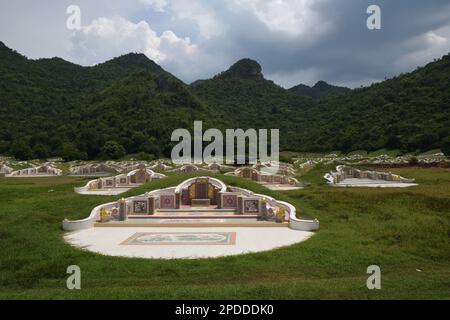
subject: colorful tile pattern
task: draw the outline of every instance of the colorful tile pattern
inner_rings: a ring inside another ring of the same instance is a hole
[[[121,243],[121,245],[234,245],[236,241],[236,232],[169,232],[171,233],[163,232],[140,232],[134,234],[130,237]]]

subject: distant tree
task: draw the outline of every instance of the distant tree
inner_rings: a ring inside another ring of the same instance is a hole
[[[447,156],[450,156],[450,136],[444,139],[443,140],[441,144],[441,149],[443,153]]]
[[[156,159],[156,157],[152,154],[148,154],[144,152],[139,152],[141,153],[136,154],[135,158],[138,160],[151,161]]]
[[[84,160],[87,159],[87,154],[84,152],[79,151],[75,146],[74,144],[70,143],[64,143],[62,147],[61,153],[61,157],[66,161],[80,160]]]
[[[417,157],[411,157],[409,160],[409,165],[414,166],[418,165],[419,162]]]
[[[0,140],[0,154],[2,154],[9,150],[10,143],[8,141]]]
[[[35,157],[41,159],[43,159],[49,157],[50,154],[49,149],[48,147],[42,144],[36,144],[33,148],[33,152]]]
[[[32,158],[33,157],[33,153],[31,148],[28,143],[24,140],[17,140],[11,144],[10,153],[11,154],[17,159],[22,160],[27,160]]]
[[[125,148],[120,144],[116,141],[107,141],[104,145],[102,149],[102,155],[106,157],[112,159],[118,159],[124,156],[125,156],[126,152]]]

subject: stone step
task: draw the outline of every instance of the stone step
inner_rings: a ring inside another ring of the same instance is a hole
[[[129,215],[128,220],[135,220],[144,219],[151,220],[172,219],[242,219],[240,220],[249,219],[256,219],[259,217],[256,215],[247,215],[225,214],[220,215],[214,214],[208,214],[201,214],[179,215],[160,215],[156,214],[152,215]]]
[[[262,222],[258,221],[252,222],[211,222],[194,221],[190,222],[161,222],[157,223],[145,222],[130,223],[132,222],[124,223],[95,223],[93,227],[162,227],[187,228],[193,227],[198,228],[221,227],[283,227],[287,227],[290,225],[286,222],[281,223],[269,222]]]

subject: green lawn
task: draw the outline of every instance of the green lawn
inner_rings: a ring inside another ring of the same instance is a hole
[[[303,178],[312,184],[307,189],[278,193],[241,178],[218,176],[225,181],[271,195],[294,204],[303,216],[316,217],[321,221],[321,230],[310,239],[302,243],[268,252],[206,260],[153,260],[122,258],[102,256],[75,248],[64,242],[61,221],[66,217],[73,219],[86,217],[94,206],[119,197],[76,195],[72,188],[81,185],[86,179],[64,177],[27,179],[21,178],[14,179],[0,178],[0,299],[37,299],[41,298],[62,299],[125,299],[129,298],[148,299],[396,299],[450,299],[450,169],[392,169],[395,173],[416,178],[420,186],[407,189],[344,189],[327,187],[322,181],[322,174],[330,168],[318,165]],[[73,264],[80,265],[82,273],[82,290],[65,290],[66,267]],[[382,272],[382,290],[369,291],[366,287],[366,267],[373,264],[380,265]],[[126,196],[148,190],[177,184],[188,176],[171,176],[129,192]]]

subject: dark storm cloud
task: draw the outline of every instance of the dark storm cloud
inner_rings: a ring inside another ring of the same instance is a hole
[[[240,54],[255,58],[262,64],[266,75],[280,75],[273,77],[280,82],[286,79],[284,85],[288,86],[302,81],[312,83],[321,79],[329,82],[353,85],[364,84],[410,70],[428,61],[415,60],[402,62],[402,57],[408,54],[425,50],[430,52],[422,58],[439,57],[449,51],[448,30],[444,30],[442,44],[426,43],[426,34],[449,24],[450,8],[448,1],[371,1],[349,0],[347,1],[328,1],[315,8],[320,13],[321,19],[318,23],[330,23],[332,29],[324,34],[316,36],[312,43],[302,37],[290,37],[281,32],[271,32],[259,22],[252,18],[235,23],[228,35]],[[366,9],[371,4],[380,5],[382,12],[382,30],[368,30],[366,26]],[[302,70],[315,69],[314,75],[309,79],[302,79]],[[313,25],[308,32],[314,32],[314,28],[321,28]]]
[[[238,59],[245,57],[252,58],[260,62],[267,77],[286,87],[301,83],[313,84],[320,79],[331,83],[352,86],[366,85],[414,69],[450,52],[450,1],[444,0],[251,0],[212,1],[208,0],[136,0],[132,1],[108,0],[93,1],[83,0],[58,2],[58,6],[47,0],[40,1],[38,5],[33,2],[19,0],[12,2],[3,1],[0,5],[0,40],[17,50],[33,58],[53,56],[60,56],[77,63],[88,65],[98,63],[129,51],[141,51],[187,83],[200,78],[208,78],[225,69]],[[65,29],[66,6],[73,3],[81,6],[83,21],[83,29],[75,34]],[[366,28],[367,7],[372,4],[380,6],[382,15],[382,29],[370,31]]]

